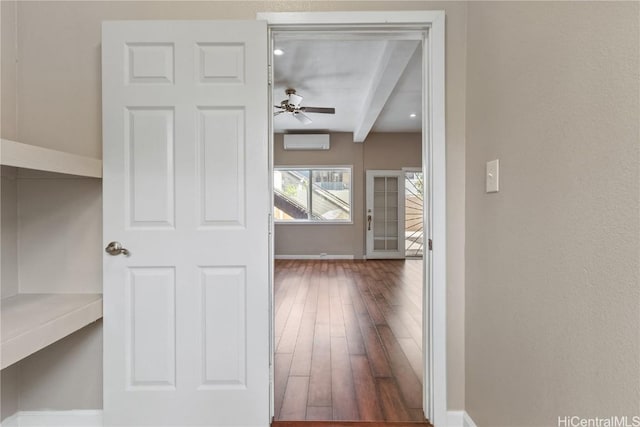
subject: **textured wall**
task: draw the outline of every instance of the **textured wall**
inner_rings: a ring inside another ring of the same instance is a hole
[[[15,138],[16,124],[16,2],[10,1],[1,1],[0,7],[0,137],[11,139]],[[1,219],[2,225],[0,232],[1,241],[0,246],[1,296],[8,296],[17,293],[17,249],[16,245],[17,237],[17,223],[15,219],[17,211],[16,183],[14,177],[15,171],[3,167],[0,188],[0,193],[5,196],[1,203]],[[18,410],[18,399],[19,371],[16,367],[3,370],[0,374],[0,421]]]
[[[22,169],[18,175],[17,193],[19,218],[18,225],[19,244],[17,253],[19,274],[19,283],[20,293],[55,293],[59,292],[78,293],[102,293],[102,212],[101,179],[82,178],[50,173],[36,173]],[[76,255],[69,256],[69,249]]]
[[[62,410],[89,409],[102,408],[102,377],[101,373],[102,349],[102,320],[91,324],[19,362],[20,374],[20,410],[25,411],[49,409]]]
[[[16,90],[17,84],[17,66],[16,62],[17,56],[17,3],[14,1],[2,1],[0,4],[0,52],[1,50],[0,71],[1,76],[0,83],[0,137],[15,140],[17,131],[17,94]]]
[[[18,265],[18,195],[16,169],[2,165],[1,171],[2,177],[0,182],[0,186],[2,198],[1,202],[0,249],[0,264],[1,276],[0,297],[5,298],[17,294],[19,290]]]
[[[468,14],[466,204],[466,408],[478,426],[556,426],[559,416],[587,416],[640,415],[640,289],[639,284],[640,241],[639,47],[640,5],[636,2],[469,2]],[[485,161],[500,158],[500,193],[484,193]]]
[[[102,335],[102,321],[97,321],[53,344],[8,367],[1,371],[1,421],[18,411],[67,410],[97,409],[102,407],[102,377],[101,373]]]
[[[0,410],[0,421],[12,415],[19,410],[20,378],[20,364],[15,364],[0,371],[0,397],[1,401]]]

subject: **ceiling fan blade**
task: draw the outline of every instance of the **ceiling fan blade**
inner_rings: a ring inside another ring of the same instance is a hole
[[[298,111],[293,114],[295,118],[299,120],[302,123],[306,125],[312,123],[312,120],[307,116],[301,112]]]
[[[320,113],[331,114],[335,114],[335,108],[314,107],[305,107],[300,107],[300,111],[303,111],[307,113]]]

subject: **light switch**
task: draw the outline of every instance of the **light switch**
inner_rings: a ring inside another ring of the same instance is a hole
[[[486,193],[499,192],[499,159],[495,159],[497,160],[490,161],[486,163]]]

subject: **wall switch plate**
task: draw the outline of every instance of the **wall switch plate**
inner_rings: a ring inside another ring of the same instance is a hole
[[[488,193],[499,192],[499,159],[495,159],[497,160],[490,161],[486,163],[486,192]]]

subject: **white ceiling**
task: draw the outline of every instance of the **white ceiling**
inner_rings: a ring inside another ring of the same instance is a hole
[[[286,98],[285,92],[286,88],[294,88],[303,99],[301,106],[316,107],[335,107],[336,115],[312,113],[306,113],[314,122],[305,126],[288,112],[274,117],[275,132],[310,131],[354,132],[354,140],[364,140],[369,132],[421,132],[422,98],[421,94],[422,72],[421,49],[417,48],[420,42],[413,40],[383,40],[378,37],[356,38],[345,36],[345,40],[333,38],[302,39],[290,36],[276,39],[275,47],[284,50],[284,55],[274,57],[274,71],[273,100],[276,105]],[[417,114],[415,118],[410,117],[411,112]]]

